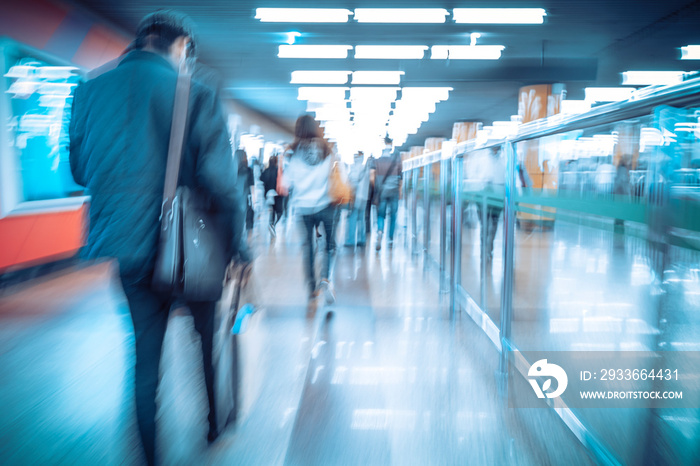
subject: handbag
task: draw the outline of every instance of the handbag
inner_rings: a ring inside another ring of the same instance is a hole
[[[166,170],[163,200],[160,220],[161,224],[159,241],[151,287],[156,291],[167,292],[182,297],[188,301],[216,301],[221,295],[226,267],[228,263],[225,244],[217,227],[216,216],[202,196],[185,186],[177,186],[181,160],[190,89],[191,76],[187,74],[180,74],[177,81]]]
[[[354,194],[351,186],[343,172],[342,173],[339,164],[341,163],[335,158],[332,162],[329,178],[329,189],[328,193],[332,204],[337,205],[349,204],[353,202]]]

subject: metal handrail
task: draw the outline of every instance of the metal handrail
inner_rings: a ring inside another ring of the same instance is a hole
[[[700,103],[700,78],[695,78],[675,85],[662,87],[642,97],[602,105],[585,113],[562,118],[555,116],[527,123],[520,127],[517,135],[509,140],[513,143],[591,127],[603,125],[647,115],[654,108],[660,105],[679,106],[686,106]]]
[[[453,156],[501,145],[506,142],[514,143],[597,126],[603,125],[647,115],[656,107],[660,105],[679,106],[686,106],[694,104],[700,104],[700,78],[694,78],[675,85],[660,87],[641,97],[633,97],[629,100],[602,105],[582,114],[566,116],[557,115],[520,125],[517,136],[476,147],[473,140],[463,142],[455,145]],[[439,150],[405,160],[403,168],[409,170],[436,162]]]

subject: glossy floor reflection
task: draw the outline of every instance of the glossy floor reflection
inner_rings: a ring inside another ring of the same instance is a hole
[[[255,233],[254,287],[260,309],[239,341],[241,372],[241,403],[238,423],[210,447],[206,447],[203,382],[197,368],[196,339],[191,318],[184,311],[173,311],[163,351],[163,380],[159,394],[159,446],[165,464],[316,465],[589,464],[588,457],[576,439],[547,410],[528,410],[526,420],[497,396],[494,373],[498,357],[493,345],[463,313],[453,320],[440,300],[433,274],[425,274],[423,264],[399,247],[393,249],[339,250],[335,274],[337,303],[307,313],[299,237],[293,223],[279,225],[274,242],[263,232]],[[121,289],[115,285],[109,263],[81,269],[8,290],[0,298],[2,376],[0,426],[2,464],[140,464],[131,392],[133,356],[130,323]]]

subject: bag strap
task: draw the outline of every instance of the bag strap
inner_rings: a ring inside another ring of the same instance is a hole
[[[392,161],[387,172],[383,177],[381,185],[383,185],[386,181],[389,176],[396,165],[396,162],[398,157],[396,156],[392,156]]]
[[[178,76],[175,94],[173,112],[165,177],[165,181],[163,199],[163,205],[174,199],[176,189],[179,175],[185,131],[185,126],[187,117],[189,102],[189,93],[191,82],[191,75],[187,73],[180,73]]]

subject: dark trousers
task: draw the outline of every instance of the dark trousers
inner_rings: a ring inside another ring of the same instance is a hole
[[[274,204],[271,206],[270,219],[270,225],[274,227],[278,223],[284,212],[284,197],[277,195],[279,196],[275,196]]]
[[[335,230],[336,210],[336,206],[331,205],[316,213],[308,215],[302,215],[302,219],[304,227],[304,242],[303,246],[304,264],[304,269],[308,288],[310,293],[313,293],[316,287],[316,277],[314,268],[315,258],[314,237],[315,239],[315,228],[322,223],[324,224],[326,249],[326,253],[323,259],[320,275],[320,279],[330,279],[330,273],[335,253],[336,245],[334,234]]]
[[[128,302],[134,328],[136,352],[135,377],[135,392],[137,420],[148,465],[156,463],[155,447],[156,443],[156,393],[159,381],[159,369],[162,345],[173,300],[170,296],[160,294],[150,290],[150,280],[133,283],[127,278],[122,277],[122,283]],[[216,430],[216,413],[214,401],[214,372],[212,362],[212,353],[214,326],[215,302],[188,302],[187,304],[194,319],[195,328],[201,337],[203,369],[209,405],[208,421],[211,429]]]
[[[488,205],[486,209],[486,225],[482,225],[485,231],[485,244],[487,259],[491,259],[493,255],[494,242],[498,226],[500,216],[503,208],[490,205]],[[477,210],[480,222],[483,220],[483,209],[481,204],[477,204]]]

